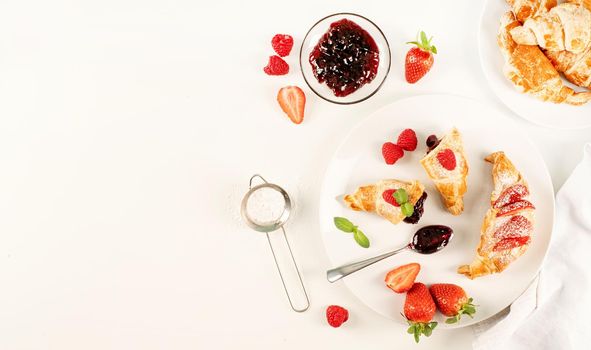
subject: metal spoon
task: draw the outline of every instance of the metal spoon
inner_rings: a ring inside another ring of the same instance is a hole
[[[411,242],[402,247],[387,253],[375,257],[341,266],[327,271],[327,278],[329,282],[333,283],[348,275],[360,270],[377,262],[408,249],[421,254],[431,254],[441,250],[450,242],[453,237],[453,230],[447,226],[439,225],[431,225],[420,228],[414,235]]]

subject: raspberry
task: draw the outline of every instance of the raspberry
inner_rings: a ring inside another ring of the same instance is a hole
[[[293,46],[293,39],[290,35],[284,34],[276,34],[272,39],[272,46],[275,51],[279,56],[284,57],[289,55]]]
[[[336,305],[332,305],[327,308],[326,313],[327,320],[330,325],[335,328],[339,327],[348,320],[348,311],[342,307]]]
[[[289,71],[289,65],[280,57],[276,55],[274,55],[269,57],[269,61],[266,67],[264,67],[264,72],[269,75],[284,75],[288,73]]]
[[[440,152],[437,154],[437,158],[439,162],[445,169],[450,170],[450,171],[455,169],[456,167],[456,159],[455,155],[453,151],[449,149],[444,149],[444,150]]]
[[[417,137],[415,132],[411,129],[404,129],[398,137],[397,143],[403,150],[408,151],[413,151],[416,149],[417,145]]]
[[[394,206],[399,207],[400,207],[400,205],[396,200],[393,195],[396,190],[397,189],[391,189],[384,191],[382,194],[383,199],[388,203]]]
[[[396,163],[399,159],[403,157],[404,153],[403,149],[399,146],[390,142],[387,142],[383,144],[382,149],[382,154],[386,163],[387,164],[391,164],[389,165]]]

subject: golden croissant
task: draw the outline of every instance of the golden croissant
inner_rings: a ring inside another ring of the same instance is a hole
[[[542,14],[529,18],[521,25],[511,29],[510,33],[513,39],[517,44],[526,45],[538,45],[545,50],[560,51],[565,50],[576,54],[581,53],[591,45],[591,12],[583,6],[570,3],[563,3]]]
[[[587,103],[591,98],[591,92],[576,92],[563,84],[561,77],[550,61],[542,52],[538,46],[516,44],[509,31],[521,25],[512,12],[507,12],[501,19],[501,23],[498,35],[498,44],[505,59],[504,74],[514,85],[518,90],[528,93],[544,101],[550,101],[556,103],[566,103],[574,105],[581,105]]]
[[[449,212],[454,215],[460,215],[464,209],[463,197],[467,190],[468,163],[464,151],[463,144],[460,132],[454,127],[450,132],[442,137],[427,153],[420,162],[430,178],[432,179],[443,200],[444,204]],[[439,157],[441,152],[449,152],[454,159],[455,165],[454,169],[449,169],[442,166]]]
[[[557,0],[507,0],[512,9],[515,14],[517,19],[521,22],[525,21],[529,18],[545,13],[557,5]]]
[[[530,194],[528,184],[512,163],[503,152],[495,152],[484,159],[493,164],[492,173],[494,188],[491,197],[490,206],[486,214],[481,229],[481,235],[476,257],[471,264],[460,266],[457,271],[471,279],[489,274],[501,272],[526,252],[531,242],[531,237],[533,232],[535,207],[528,199]]]

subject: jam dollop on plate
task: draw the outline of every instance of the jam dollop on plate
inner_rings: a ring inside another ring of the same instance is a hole
[[[325,83],[337,97],[344,97],[356,91],[364,85],[369,83],[376,77],[379,64],[379,50],[374,40],[368,32],[354,22],[345,18],[331,24],[329,29],[321,38],[310,54],[309,59],[314,75],[319,83]]]

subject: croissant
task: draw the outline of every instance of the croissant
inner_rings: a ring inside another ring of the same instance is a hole
[[[454,215],[460,215],[464,208],[463,196],[467,190],[467,184],[466,180],[468,172],[468,165],[464,151],[461,136],[457,129],[453,128],[449,133],[444,136],[434,148],[430,149],[420,162],[430,178],[433,180],[441,196],[448,211]],[[443,167],[439,159],[439,153],[450,152],[455,160],[455,166],[452,170]]]
[[[542,48],[547,50],[560,51],[565,50],[576,54],[584,51],[591,43],[591,12],[583,6],[569,3],[563,3],[553,8],[548,12],[528,18],[521,26],[517,26],[510,31],[512,38],[517,44],[526,45],[538,45]]]
[[[414,206],[423,195],[424,191],[424,187],[418,180],[410,181],[404,181],[392,179],[388,180],[381,180],[376,183],[359,187],[353,194],[345,195],[344,200],[345,204],[350,208],[356,211],[374,212],[396,225],[406,217],[402,212],[400,207],[392,204],[393,200],[392,193],[396,190],[401,188],[405,189],[408,195],[408,202]]]
[[[515,85],[518,90],[528,93],[544,101],[550,101],[556,103],[566,103],[574,105],[581,105],[587,103],[591,98],[591,92],[576,92],[570,88],[565,86],[559,74],[550,61],[542,52],[538,46],[524,45],[520,45],[515,42],[510,35],[510,31],[514,28],[520,25],[512,12],[507,12],[501,19],[501,24],[498,35],[498,43],[505,60],[504,73],[507,78]]]
[[[516,15],[517,20],[523,22],[532,17],[545,13],[558,4],[556,0],[507,0],[513,11]]]
[[[486,214],[481,229],[480,243],[477,248],[477,256],[471,264],[460,266],[457,271],[472,279],[485,275],[501,272],[526,252],[531,241],[531,236],[533,231],[535,207],[529,200],[529,188],[521,174],[503,152],[494,152],[484,159],[493,164],[492,173],[494,189],[491,195],[491,205]]]
[[[566,79],[572,83],[581,87],[591,88],[591,44],[586,50],[579,54],[575,54],[567,51],[546,51],[545,53],[557,71],[563,73]]]
[[[563,2],[575,4],[583,6],[589,10],[591,11],[591,0],[566,0]]]

